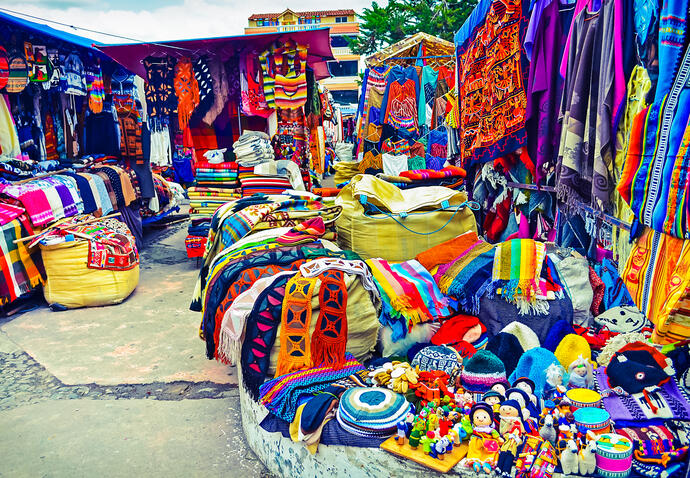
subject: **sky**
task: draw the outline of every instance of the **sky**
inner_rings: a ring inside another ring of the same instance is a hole
[[[343,8],[343,1],[327,0],[297,0],[290,3],[262,0],[110,0],[103,1],[87,0],[26,0],[11,2],[0,0],[0,7],[80,27],[124,36],[134,40],[153,41],[239,35],[244,33],[248,17],[254,13],[282,12],[288,7],[294,11],[326,10]],[[127,40],[92,33],[48,23],[52,27],[106,43],[123,43]],[[346,6],[358,12],[371,5],[371,0],[349,0]],[[39,23],[46,23],[36,19],[26,18]]]

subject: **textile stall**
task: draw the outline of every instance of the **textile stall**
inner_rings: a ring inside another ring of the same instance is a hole
[[[161,178],[154,179],[151,168],[152,151],[156,162],[163,163],[171,161],[164,155],[155,156],[156,148],[147,126],[142,82],[95,48],[93,41],[0,12],[0,160],[0,221],[4,234],[2,273],[4,279],[0,297],[0,305],[5,306],[45,283],[48,278],[37,242],[30,247],[20,241],[56,224],[70,223],[72,217],[83,214],[99,217],[118,211],[118,217],[136,238],[137,247],[142,247],[142,215],[154,222],[157,216],[177,207],[181,195],[173,195],[174,186]]]
[[[264,34],[167,42],[114,45],[98,45],[100,50],[127,68],[145,78],[149,122],[153,131],[173,131],[171,144],[175,173],[188,188],[191,221],[186,242],[189,257],[203,257],[214,212],[226,203],[257,194],[278,194],[287,190],[308,191],[318,183],[328,168],[327,153],[332,159],[332,147],[342,135],[333,134],[334,122],[340,121],[331,96],[317,81],[330,75],[325,61],[333,59],[327,29],[315,29],[288,34]]]
[[[238,366],[243,423],[249,443],[271,472],[284,476],[311,476],[325,470],[342,475],[354,466],[361,476],[425,476],[430,469],[456,476],[549,477],[562,475],[630,477],[686,476],[690,460],[690,254],[688,226],[688,80],[690,57],[686,27],[687,2],[645,3],[621,0],[563,2],[508,0],[481,0],[450,44],[421,33],[369,58],[356,119],[357,140],[353,151],[335,148],[335,191],[318,190],[320,196],[268,188],[219,207],[213,215],[191,309],[200,312],[200,331],[207,358]],[[234,161],[242,163],[242,145],[255,142],[255,155],[267,154],[261,134],[242,139]],[[239,183],[258,171],[239,165]]]

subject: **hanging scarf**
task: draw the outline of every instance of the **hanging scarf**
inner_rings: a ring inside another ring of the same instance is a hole
[[[147,80],[145,88],[145,92],[148,115],[151,125],[152,131],[161,131],[168,123],[169,119],[168,117],[175,108],[177,99],[174,93],[174,84],[173,82],[176,60],[171,57],[162,58],[146,57],[142,62],[146,70]]]
[[[319,304],[320,310],[316,328],[312,336],[312,349],[311,360],[314,364],[331,366],[335,369],[341,368],[345,361],[345,354],[347,343],[347,288],[344,281],[344,272],[336,270],[328,270],[319,276],[321,283],[319,294]]]
[[[306,278],[298,274],[287,283],[281,318],[280,350],[276,370],[276,377],[298,370],[311,367],[311,342],[309,336],[311,317],[312,313],[311,302],[313,291],[316,285],[317,278]]]
[[[178,116],[180,129],[185,130],[194,110],[199,103],[199,89],[197,81],[195,77],[191,61],[189,58],[181,58],[175,67],[174,87],[178,101]]]
[[[515,300],[519,296],[528,301],[535,300],[538,289],[538,284],[546,252],[545,244],[529,239],[515,239],[499,243],[496,249],[492,274],[493,288],[497,292],[500,287],[500,294],[507,300]]]
[[[87,84],[88,100],[89,109],[95,114],[97,114],[103,111],[103,106],[105,98],[105,93],[101,67],[98,62],[85,70]]]
[[[204,117],[213,105],[214,103],[214,82],[211,76],[206,57],[200,57],[195,61],[193,66],[194,76],[198,86],[199,101],[194,111],[196,117]]]
[[[259,388],[265,380],[270,362],[270,353],[275,341],[281,318],[282,307],[286,286],[291,276],[283,275],[276,280],[259,295],[247,320],[244,339],[242,346],[240,363],[244,382],[252,398],[256,400],[259,394]]]

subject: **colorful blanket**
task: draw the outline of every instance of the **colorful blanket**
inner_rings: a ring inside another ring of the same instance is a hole
[[[449,166],[439,170],[425,169],[421,169],[409,171],[404,171],[400,173],[401,177],[417,180],[436,179],[452,177],[459,177],[463,178],[466,177],[466,171],[459,167]]]
[[[324,390],[337,381],[364,370],[364,366],[360,363],[351,354],[346,353],[344,365],[337,369],[329,366],[312,368],[295,372],[275,378],[260,386],[260,402],[270,411],[279,417],[289,422],[294,419],[300,397],[304,395],[311,395]]]
[[[24,242],[15,244],[13,240],[33,234],[32,227],[26,215],[22,215],[0,227],[0,305],[5,305],[43,283],[45,274],[40,254],[36,249],[32,255]]]
[[[497,244],[492,273],[492,290],[509,301],[514,301],[519,297],[530,302],[536,299],[539,280],[543,266],[546,250],[545,244],[529,239],[514,239]]]
[[[6,225],[11,221],[15,219],[25,213],[25,208],[6,203],[0,203],[0,226]]]

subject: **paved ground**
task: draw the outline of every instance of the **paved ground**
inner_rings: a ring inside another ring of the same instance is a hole
[[[242,434],[236,380],[234,369],[205,359],[203,343],[198,338],[199,314],[187,310],[198,269],[184,254],[185,223],[150,231],[146,238],[147,245],[141,255],[141,275],[139,287],[125,303],[116,306],[55,312],[45,307],[0,321],[0,477],[123,476],[198,476],[221,475],[251,477],[267,476],[265,469],[248,448]]]

